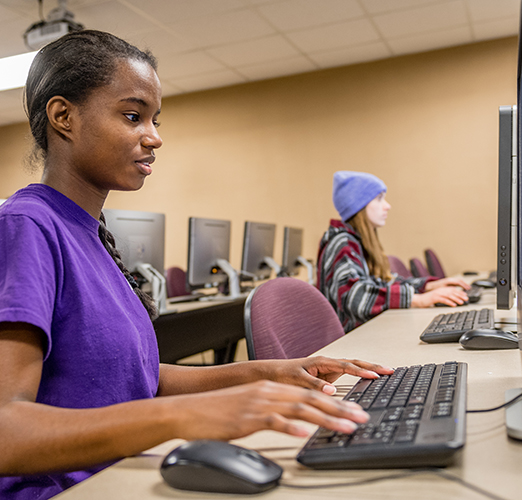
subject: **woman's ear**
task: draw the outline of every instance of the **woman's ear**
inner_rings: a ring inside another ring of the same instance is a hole
[[[56,132],[67,139],[71,139],[72,115],[73,104],[66,99],[60,96],[54,96],[47,102],[46,110],[49,123]]]

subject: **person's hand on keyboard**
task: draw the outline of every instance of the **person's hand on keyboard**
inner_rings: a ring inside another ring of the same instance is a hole
[[[337,359],[321,356],[281,361],[277,360],[268,360],[264,361],[265,378],[279,382],[310,388],[331,395],[335,394],[336,390],[332,384],[343,374],[348,374],[363,378],[376,379],[381,375],[390,375],[395,371],[391,368],[385,367],[378,364],[357,360]]]
[[[338,432],[350,434],[356,430],[359,424],[367,423],[369,415],[356,403],[339,400],[320,392],[285,384],[264,380],[247,384],[194,394],[182,394],[172,398],[166,397],[160,399],[165,402],[167,410],[166,414],[171,421],[170,437],[178,437],[188,440],[203,439],[229,440],[243,437],[261,430],[272,430],[300,437],[307,437],[310,433],[310,428],[300,424],[296,421],[308,422]]]
[[[442,304],[453,307],[464,304],[468,302],[468,296],[460,287],[454,286],[444,286],[424,293],[414,294],[411,305],[413,307],[420,308],[424,308],[432,306],[436,304]]]
[[[463,280],[459,278],[444,278],[439,280],[431,281],[427,282],[425,286],[425,291],[428,292],[440,288],[450,286],[455,286],[460,287],[465,290],[470,290],[471,286]]]

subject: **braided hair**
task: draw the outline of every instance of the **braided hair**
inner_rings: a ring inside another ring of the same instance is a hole
[[[29,72],[24,92],[24,105],[34,142],[31,160],[46,160],[48,148],[48,129],[47,104],[52,97],[61,96],[75,104],[83,104],[94,90],[110,84],[115,74],[118,63],[123,60],[134,60],[148,63],[157,72],[157,61],[150,52],[141,50],[112,34],[95,30],[82,30],[69,33],[42,48],[34,59]],[[116,250],[114,236],[108,231],[103,214],[100,219],[99,234],[100,240],[120,269],[143,304],[152,320],[158,315],[157,309],[152,299],[142,291],[130,273],[123,264],[120,253]]]

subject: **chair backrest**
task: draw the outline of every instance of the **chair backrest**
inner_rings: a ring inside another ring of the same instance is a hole
[[[167,297],[174,297],[186,295],[190,294],[190,290],[187,290],[186,279],[186,272],[182,269],[178,267],[171,267],[166,270],[166,275]]]
[[[245,304],[245,334],[249,359],[283,359],[305,357],[344,335],[344,330],[336,312],[321,292],[311,284],[296,278],[280,277],[261,284],[250,293]]]
[[[408,269],[404,263],[396,256],[388,255],[388,259],[390,266],[391,272],[405,278],[409,278],[412,277],[412,273]]]
[[[425,277],[430,275],[427,269],[424,265],[419,258],[414,258],[410,259],[410,268],[411,272],[414,277]]]
[[[429,274],[438,278],[445,278],[446,276],[440,261],[437,256],[435,252],[431,249],[426,249],[424,252],[428,270]]]

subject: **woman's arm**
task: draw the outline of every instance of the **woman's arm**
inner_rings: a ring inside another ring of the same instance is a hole
[[[82,469],[136,454],[160,443],[173,438],[194,439],[202,438],[227,440],[242,437],[259,430],[268,429],[305,437],[309,432],[294,421],[301,420],[343,432],[352,432],[356,427],[355,422],[366,422],[367,416],[358,405],[341,401],[316,391],[269,381],[260,381],[240,386],[197,394],[190,394],[127,402],[107,407],[90,409],[69,409],[53,407],[35,402],[41,377],[43,362],[42,345],[44,334],[37,328],[24,323],[0,323],[0,450],[0,475],[36,474],[49,472]],[[326,368],[326,377],[332,376]]]
[[[377,378],[381,375],[394,373],[392,369],[376,364],[358,360],[336,359],[324,357],[313,357],[300,359],[282,360],[270,360],[239,362],[208,367],[191,367],[175,365],[160,365],[160,381],[158,396],[208,391],[262,380],[266,380],[300,386],[329,394],[334,394],[336,390],[332,383],[344,374],[367,378]]]

